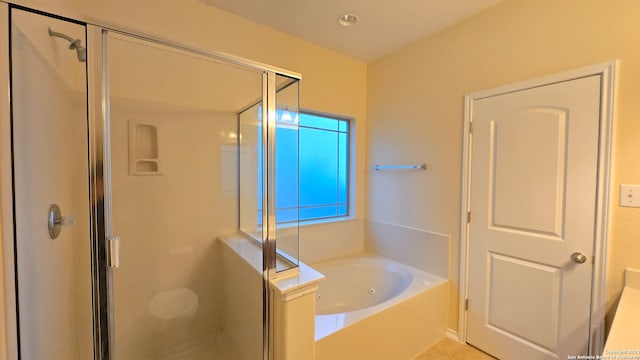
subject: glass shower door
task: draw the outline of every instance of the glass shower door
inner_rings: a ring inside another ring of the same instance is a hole
[[[85,29],[84,25],[12,8],[11,13],[11,79],[13,155],[14,172],[15,246],[20,357],[24,359],[93,359],[93,336],[91,266],[91,241],[89,213],[89,199]]]
[[[239,110],[262,98],[262,72],[217,61],[175,48],[110,32],[108,39],[110,142],[111,234],[120,238],[119,268],[113,268],[114,360],[171,359],[262,359],[262,317],[262,277],[256,272],[246,275],[243,266],[228,256],[220,239],[224,235],[237,234],[239,226],[238,167],[238,135],[237,114]],[[234,295],[239,291],[245,295],[246,302]]]

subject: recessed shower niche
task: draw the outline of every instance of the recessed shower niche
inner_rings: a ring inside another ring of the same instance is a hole
[[[162,175],[161,168],[160,148],[162,144],[162,122],[158,121],[149,121],[129,119],[129,175]]]

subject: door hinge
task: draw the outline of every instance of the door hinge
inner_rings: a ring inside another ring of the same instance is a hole
[[[108,267],[114,268],[118,268],[120,264],[120,237],[113,237],[108,240],[108,259],[107,263]]]
[[[471,211],[467,212],[467,223],[470,223],[471,221],[471,212],[469,212]]]
[[[473,121],[470,121],[469,126],[469,133],[472,134],[473,134],[473,130],[474,126],[473,125]]]
[[[592,257],[592,265],[595,265],[596,261],[596,258],[594,254]]]
[[[468,311],[469,303],[469,299],[467,299],[469,298],[465,299],[464,308],[465,311]]]

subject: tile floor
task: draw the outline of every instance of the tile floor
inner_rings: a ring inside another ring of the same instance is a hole
[[[495,360],[495,358],[486,354],[481,351],[474,348],[474,347],[445,338],[414,359],[415,360]]]

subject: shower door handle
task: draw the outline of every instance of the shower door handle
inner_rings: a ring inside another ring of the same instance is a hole
[[[113,237],[108,240],[108,259],[107,263],[108,267],[113,268],[119,268],[120,264],[120,237]]]

